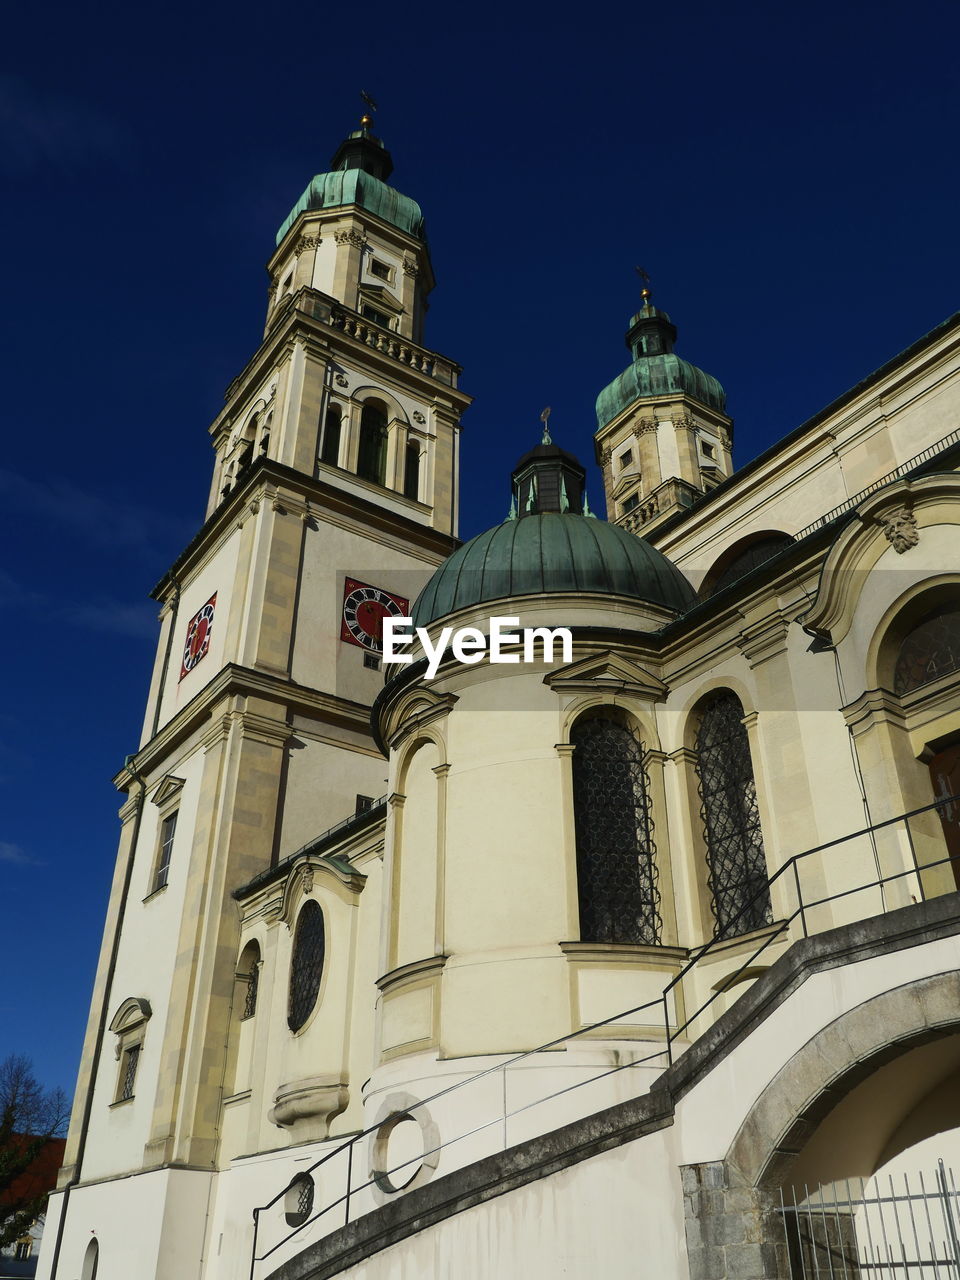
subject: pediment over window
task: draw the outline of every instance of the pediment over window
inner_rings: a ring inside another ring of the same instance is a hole
[[[151,797],[152,802],[159,806],[165,805],[179,795],[185,784],[185,779],[172,775],[167,775],[162,780]]]
[[[415,687],[400,695],[391,705],[383,727],[384,740],[393,748],[412,732],[448,715],[458,700],[457,696],[449,693],[440,695],[422,687]]]
[[[596,692],[623,693],[653,701],[662,701],[667,697],[668,689],[663,681],[628,658],[610,651],[606,651],[574,662],[549,673],[544,678],[544,683],[558,692]]]
[[[308,855],[292,867],[283,886],[281,899],[277,904],[277,917],[291,927],[303,902],[313,897],[316,890],[325,889],[348,901],[361,893],[367,878],[344,858],[336,855]]]
[[[109,1025],[109,1031],[119,1034],[130,1030],[149,1019],[152,1013],[151,1005],[145,998],[129,997],[119,1007]]]
[[[822,566],[816,597],[812,606],[799,620],[804,629],[837,645],[850,629],[867,576],[889,549],[906,557],[904,567],[911,567],[910,556],[916,546],[923,555],[923,529],[932,525],[960,524],[960,474],[950,472],[900,480],[887,485],[867,497],[856,509],[857,518],[844,526],[829,549]]]

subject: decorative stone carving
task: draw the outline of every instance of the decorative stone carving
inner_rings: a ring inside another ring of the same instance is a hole
[[[898,554],[902,554],[919,543],[919,531],[916,518],[908,507],[899,507],[877,517],[877,522],[883,527],[885,536]]]
[[[306,865],[301,868],[300,876],[301,880],[301,888],[304,895],[307,896],[312,892],[314,881],[314,876],[313,867]]]
[[[722,447],[728,451],[731,449],[732,443],[731,435],[728,429],[721,425],[719,429],[719,434]]]
[[[420,269],[418,264],[414,258],[409,255],[405,255],[403,262],[403,270],[406,275],[414,277],[418,274]]]
[[[342,229],[334,232],[334,238],[337,245],[343,245],[347,244],[355,247],[361,249],[366,245],[366,238],[362,232],[355,229]]]
[[[656,419],[648,418],[641,418],[635,426],[634,433],[637,438],[645,434],[656,433],[658,429],[658,424]]]
[[[303,235],[298,241],[293,252],[298,256],[302,253],[309,250],[315,250],[321,242],[321,237],[314,235]]]
[[[604,447],[600,455],[599,461],[602,468],[607,469],[611,463],[612,453],[612,449],[609,447]]]
[[[681,429],[693,430],[697,427],[693,418],[686,414],[682,414],[673,420],[673,425],[676,430],[683,430]]]
[[[348,385],[348,379],[341,373],[337,373],[335,376],[336,385],[342,388],[346,388]]]
[[[423,413],[418,410],[413,412],[413,418],[416,423],[421,424],[425,424],[426,419]]]

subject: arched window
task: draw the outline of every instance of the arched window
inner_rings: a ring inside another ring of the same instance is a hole
[[[379,402],[371,401],[364,404],[361,416],[357,473],[359,477],[381,486],[385,484],[387,432],[387,419],[384,407]]]
[[[320,457],[322,463],[333,466],[338,466],[341,431],[341,411],[339,406],[330,406],[327,410],[324,421],[324,426]]]
[[[731,690],[720,690],[703,703],[696,735],[696,763],[708,864],[708,879],[718,937],[732,937],[762,927],[772,921],[767,869],[758,809],[755,782],[742,704]]]
[[[250,465],[253,459],[254,445],[259,428],[259,415],[254,415],[244,432],[239,451],[237,465],[237,477],[241,476]]]
[[[80,1274],[82,1280],[96,1280],[99,1260],[99,1244],[95,1237],[89,1241],[85,1250]]]
[[[894,670],[894,691],[898,696],[960,670],[960,605],[940,607],[928,614],[906,634],[900,645]]]
[[[256,1015],[261,958],[259,945],[255,942],[251,942],[244,948],[239,961],[236,976],[240,986],[240,1018],[245,1021]]]
[[[295,931],[291,964],[288,1009],[288,1026],[293,1031],[298,1031],[306,1022],[314,1008],[319,992],[323,969],[325,946],[325,935],[323,915],[320,907],[314,900],[308,900],[300,912]]]
[[[633,731],[614,711],[583,715],[572,727],[573,779],[581,940],[590,942],[658,944],[661,926],[648,779],[643,764],[644,747]]]
[[[794,541],[791,535],[777,531],[767,531],[749,536],[724,552],[708,573],[701,588],[701,597],[706,598],[715,594],[792,545]]]
[[[415,501],[419,499],[420,471],[420,450],[418,444],[413,441],[406,445],[404,473],[404,485],[403,490],[404,496]]]

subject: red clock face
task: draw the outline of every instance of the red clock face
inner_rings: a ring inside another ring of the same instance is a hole
[[[342,612],[341,633],[342,640],[376,653],[382,652],[382,639],[383,619],[388,616],[408,617],[409,600],[384,590],[347,577],[345,581]]]
[[[217,597],[216,592],[211,598],[194,616],[188,624],[182,659],[180,679],[190,672],[208,652]]]

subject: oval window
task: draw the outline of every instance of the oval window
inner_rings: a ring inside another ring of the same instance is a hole
[[[300,913],[296,927],[292,954],[288,1009],[288,1026],[293,1031],[298,1031],[304,1025],[314,1008],[319,992],[323,969],[325,945],[325,936],[323,914],[318,904],[311,900],[306,903]]]

